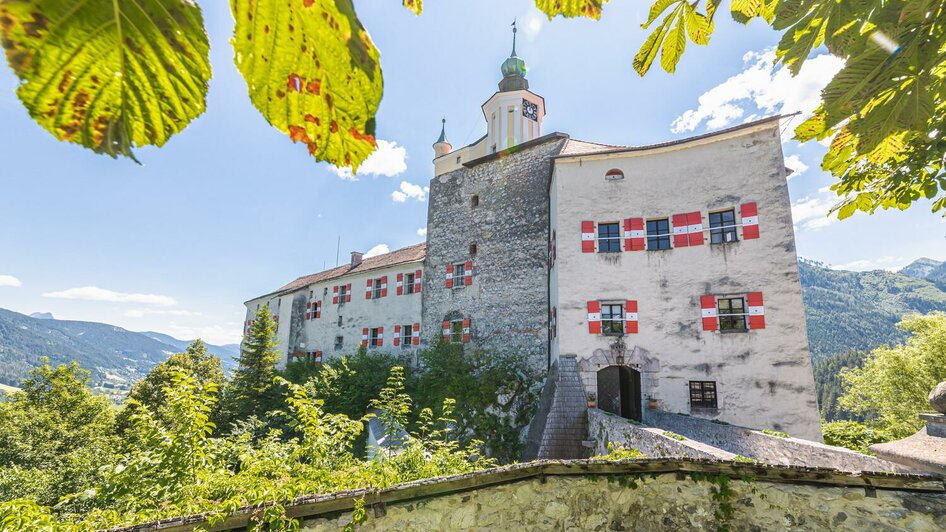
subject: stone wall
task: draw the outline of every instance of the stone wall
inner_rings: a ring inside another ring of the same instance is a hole
[[[692,417],[654,411],[645,411],[646,426],[597,410],[589,410],[589,437],[596,441],[597,453],[607,453],[607,441],[616,442],[640,451],[649,457],[660,458],[684,457],[730,459],[739,456],[770,464],[828,468],[853,472],[864,471],[887,472],[915,472],[916,470],[847,449],[790,437],[785,438],[738,426],[718,423]],[[664,433],[669,432],[684,438],[683,442]]]
[[[558,153],[564,141],[564,136],[550,135],[506,152],[493,155],[460,169],[434,178],[430,185],[426,266],[424,275],[423,340],[439,337],[442,321],[471,318],[471,346],[527,354],[542,371],[548,367],[548,292],[547,259],[549,216],[548,181],[551,171],[551,156]],[[448,290],[445,285],[446,264],[473,260],[473,285]],[[470,255],[470,244],[476,244],[476,255]],[[478,206],[472,206],[473,195],[478,195]]]

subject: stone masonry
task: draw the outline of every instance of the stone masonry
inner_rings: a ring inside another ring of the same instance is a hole
[[[529,357],[537,368],[546,369],[548,365],[548,291],[547,254],[549,223],[548,182],[553,156],[559,153],[566,137],[559,134],[552,134],[518,146],[513,153],[500,152],[465,164],[463,168],[435,177],[431,182],[429,199],[426,268],[423,305],[423,339],[439,337],[441,324],[444,320],[471,319],[472,347],[518,353]],[[447,289],[445,282],[447,264],[473,260],[473,285]],[[478,196],[478,206],[473,205],[473,196]]]

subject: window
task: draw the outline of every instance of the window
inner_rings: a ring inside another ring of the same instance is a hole
[[[411,294],[415,293],[414,284],[415,286],[415,273],[407,273],[404,277],[404,286],[406,294]]]
[[[452,288],[463,288],[465,285],[465,281],[466,271],[464,262],[453,263],[453,278]]]
[[[343,323],[343,317],[340,315],[339,314],[337,322],[337,326],[341,327]]]
[[[719,322],[720,331],[747,331],[746,320],[745,302],[744,298],[739,297],[737,298],[717,298],[717,311]]]
[[[382,297],[382,278],[377,278],[372,280],[372,299],[378,299]]]
[[[340,305],[345,303],[345,302],[347,298],[347,285],[340,285],[339,288],[339,292],[338,301]]]
[[[378,347],[381,341],[380,337],[379,328],[371,328],[369,331],[369,347]]]
[[[451,322],[450,331],[450,344],[461,344],[463,340],[463,320],[455,320]]]
[[[735,211],[731,209],[722,212],[710,213],[709,216],[711,244],[721,244],[737,241],[737,233],[735,221]]]
[[[401,336],[400,343],[402,348],[408,348],[411,346],[413,327],[412,323],[406,325],[402,325],[401,330]]]
[[[461,156],[457,156],[456,159],[456,164],[460,164],[461,160]]]
[[[471,208],[475,208],[478,207],[479,203],[479,194],[475,194],[471,196]]]
[[[341,350],[343,347],[343,340],[344,340],[343,336],[337,336],[335,337],[334,348],[336,350]]]
[[[671,249],[671,245],[669,219],[663,219],[649,220],[646,222],[647,244],[647,250],[667,250]]]
[[[469,244],[469,252],[470,256],[475,256],[477,252],[477,243],[473,242]]]
[[[690,402],[691,408],[709,408],[714,409],[718,408],[717,404],[716,381],[689,381]]]
[[[618,223],[598,223],[598,253],[621,252],[621,237],[620,228]]]
[[[601,316],[602,334],[609,335],[621,335],[624,331],[624,309],[622,304],[609,304],[603,303],[601,306]]]
[[[624,179],[624,174],[621,170],[617,169],[610,169],[605,175],[605,179],[609,181],[615,180],[619,180]]]

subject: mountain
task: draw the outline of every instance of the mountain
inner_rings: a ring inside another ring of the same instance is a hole
[[[901,343],[906,335],[894,326],[904,315],[914,312],[925,313],[936,310],[946,311],[946,292],[931,281],[903,274],[880,270],[864,272],[856,272],[830,269],[823,264],[802,259],[799,264],[807,321],[810,350],[814,359],[855,350],[865,351],[886,343]],[[921,271],[930,266],[929,275],[936,272],[941,265],[931,264],[937,262],[922,263],[922,259],[904,269],[917,266],[909,271]]]
[[[946,262],[937,261],[927,258],[920,258],[902,269],[898,273],[911,277],[928,281],[934,284],[942,290],[946,290]]]
[[[174,353],[183,351],[189,343],[160,333],[141,333],[102,323],[36,318],[0,308],[0,384],[18,385],[31,368],[40,364],[40,357],[47,356],[52,364],[68,363],[75,360],[83,367],[92,371],[93,384],[97,385],[107,381],[112,385],[128,385],[146,375],[152,367]],[[217,346],[208,344],[208,350],[221,357],[225,370],[234,367],[233,357],[238,355],[239,347],[233,345]]]
[[[212,353],[221,358],[224,369],[236,368],[235,358],[239,357],[240,351],[240,344],[232,344],[216,345],[204,342],[208,352]],[[139,333],[158,341],[175,347],[177,352],[182,352],[195,340],[180,340],[166,334],[150,331],[147,331]]]
[[[34,312],[28,316],[33,318],[40,319],[51,319],[49,320],[55,319],[53,315],[51,313],[47,312]]]

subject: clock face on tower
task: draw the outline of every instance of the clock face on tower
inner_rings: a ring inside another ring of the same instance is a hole
[[[522,112],[523,116],[537,122],[538,117],[537,115],[538,111],[538,107],[536,103],[531,102],[527,99],[523,99],[522,104]]]

